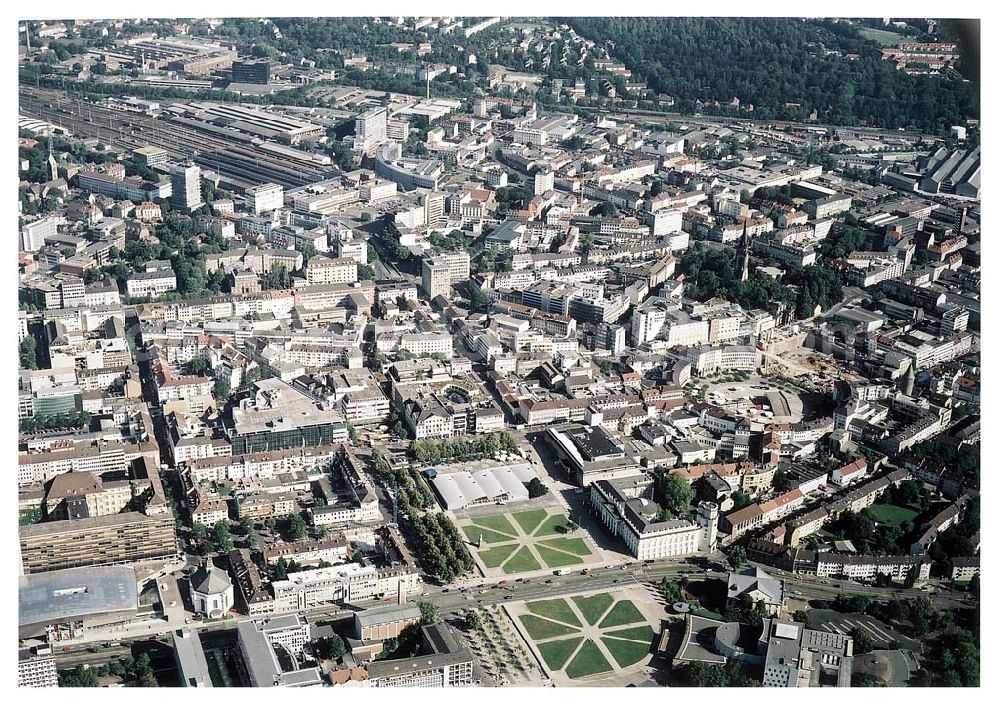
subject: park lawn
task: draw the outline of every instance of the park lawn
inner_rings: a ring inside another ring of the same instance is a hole
[[[634,641],[616,639],[605,636],[601,640],[603,644],[608,650],[619,666],[623,668],[630,666],[642,660],[649,652],[650,647],[648,643],[642,643]]]
[[[537,509],[512,513],[512,515],[519,526],[523,529],[526,534],[530,534],[546,517],[548,512],[543,509]]]
[[[621,639],[644,642],[648,644],[651,643],[655,635],[653,629],[649,626],[637,626],[635,627],[620,629],[610,632],[605,636]]]
[[[480,558],[484,565],[490,568],[495,568],[501,565],[513,552],[517,548],[517,544],[508,544],[500,546],[496,546],[483,550],[477,551]]]
[[[463,531],[470,543],[477,544],[481,535],[483,544],[493,544],[513,541],[515,538],[498,532],[494,530],[472,524],[461,527]]]
[[[552,599],[526,602],[527,609],[533,613],[569,625],[578,626],[582,625],[578,618],[569,605],[563,598]]]
[[[580,611],[590,626],[596,623],[613,602],[611,595],[607,593],[602,593],[591,596],[577,596],[571,598]]]
[[[548,517],[534,533],[535,537],[540,537],[556,535],[562,535],[563,531],[557,530],[557,527],[565,527],[568,522],[567,518],[564,514],[558,513]]]
[[[555,637],[579,633],[579,629],[552,621],[536,616],[529,614],[518,617],[520,621],[531,638],[537,641]]]
[[[508,519],[504,514],[479,517],[470,519],[473,524],[477,525],[507,534],[514,537],[519,535],[514,528]]]
[[[537,545],[534,550],[538,555],[549,568],[557,568],[582,563],[583,559],[578,556],[567,554],[545,546]]]
[[[894,528],[899,528],[904,521],[912,521],[919,513],[912,509],[889,504],[873,504],[868,510],[870,514],[878,523],[890,526]]]
[[[596,644],[590,639],[586,639],[574,657],[565,670],[567,676],[571,679],[575,679],[613,670],[612,668]]]
[[[581,637],[572,637],[574,638],[563,639],[537,644],[537,649],[551,672],[552,671],[560,670],[566,663],[572,654],[580,644]]]
[[[507,573],[516,573],[539,570],[541,568],[528,546],[522,546],[503,566],[503,570]]]
[[[567,553],[579,556],[587,556],[591,555],[591,550],[585,541],[581,538],[573,538],[564,537],[547,539],[539,542],[540,545],[552,548]]]
[[[904,39],[902,35],[894,32],[870,28],[859,29],[859,34],[866,39],[873,40],[884,46],[889,46],[897,44]]]
[[[624,600],[618,602],[614,607],[604,618],[599,625],[600,628],[606,628],[643,622],[646,620],[631,600]]]

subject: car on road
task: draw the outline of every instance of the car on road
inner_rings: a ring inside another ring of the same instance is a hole
[[[612,564],[610,564],[605,566],[605,569],[612,569],[616,567]]]
[[[506,595],[505,597],[504,595],[504,600],[511,600],[515,597],[512,595]]]
[[[429,592],[424,592],[420,595],[423,597],[425,597],[429,596]]]
[[[553,583],[553,579],[549,578],[551,579],[547,579],[543,582],[546,584],[551,584]]]

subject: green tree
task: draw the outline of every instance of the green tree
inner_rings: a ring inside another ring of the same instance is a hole
[[[206,556],[210,554],[212,550],[210,539],[209,529],[203,524],[196,522],[192,524],[192,539],[194,542],[196,551],[199,555]]]
[[[431,625],[435,623],[437,610],[435,605],[429,602],[418,602],[418,607],[420,611],[420,625]]]
[[[858,627],[852,628],[851,635],[853,639],[854,656],[870,653],[874,650],[875,646],[874,638],[865,630]]]
[[[307,527],[305,522],[300,513],[292,513],[287,516],[285,526],[286,533],[289,540],[294,541],[304,539],[307,535]]]
[[[205,375],[210,366],[208,360],[202,357],[197,357],[189,361],[185,366],[184,371],[186,375],[201,376]]]
[[[218,552],[227,553],[233,549],[234,545],[231,534],[231,528],[228,520],[223,519],[215,523],[213,527],[213,540],[215,548]]]
[[[526,485],[527,491],[528,489],[529,498],[536,498],[548,494],[549,490],[547,486],[539,479],[536,477],[530,480]]]
[[[213,397],[218,401],[226,401],[231,394],[231,389],[229,381],[220,377],[214,382],[212,393]]]
[[[734,571],[746,565],[747,561],[747,557],[746,548],[741,545],[735,545],[730,547],[726,554],[727,560]]]
[[[684,599],[682,586],[678,582],[669,580],[665,577],[660,580],[657,587],[664,597],[666,603],[671,604],[683,601]]]
[[[288,564],[283,556],[278,558],[275,567],[274,578],[277,580],[287,580],[288,576]]]
[[[476,609],[469,608],[464,611],[463,616],[464,620],[468,627],[474,630],[481,630],[483,627],[481,619]]]
[[[679,474],[666,472],[662,469],[655,469],[654,474],[654,499],[658,503],[676,513],[680,514],[688,510],[694,497],[694,491],[691,485]]]
[[[19,348],[20,367],[33,370],[38,368],[37,361],[37,353],[36,342],[33,336],[29,334],[21,342]]]

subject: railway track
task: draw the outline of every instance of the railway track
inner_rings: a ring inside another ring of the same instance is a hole
[[[236,142],[219,139],[209,139],[194,131],[180,128],[168,122],[135,113],[108,108],[79,100],[75,101],[58,92],[22,88],[20,95],[21,114],[33,117],[67,127],[75,134],[85,134],[129,149],[148,144],[154,144],[164,149],[175,159],[188,159],[201,152],[210,152],[238,146]]]
[[[73,134],[95,137],[102,142],[130,150],[146,145],[162,147],[174,161],[193,160],[227,177],[251,185],[264,181],[277,182],[287,188],[319,181],[330,176],[328,170],[313,163],[272,153],[257,147],[251,134],[244,139],[231,138],[221,127],[218,134],[212,134],[212,127],[202,130],[190,128],[181,123],[101,106],[80,100],[74,100],[59,91],[20,88],[21,114],[69,128]]]

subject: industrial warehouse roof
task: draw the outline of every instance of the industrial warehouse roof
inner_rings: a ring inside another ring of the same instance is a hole
[[[494,467],[473,472],[461,471],[450,473],[439,473],[431,481],[448,509],[458,509],[473,505],[504,500],[516,501],[528,499],[528,493],[525,485],[538,475],[528,462],[516,465]]]
[[[138,611],[138,590],[136,576],[131,569],[119,567],[98,568],[88,567],[30,574],[19,578],[19,626],[23,627],[100,614]]]

